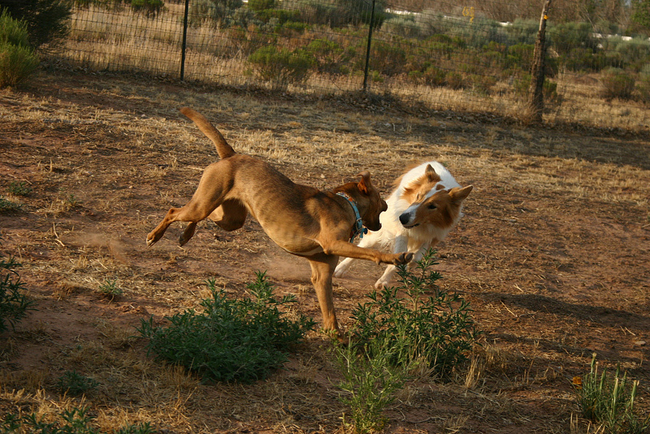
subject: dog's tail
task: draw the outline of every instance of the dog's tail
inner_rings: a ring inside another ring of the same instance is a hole
[[[236,154],[234,150],[227,142],[220,132],[202,115],[196,111],[188,107],[184,107],[180,109],[183,114],[193,121],[204,134],[214,143],[219,156],[223,159],[230,157]]]

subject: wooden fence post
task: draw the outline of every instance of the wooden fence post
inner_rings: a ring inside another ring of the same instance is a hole
[[[543,86],[545,78],[545,65],[546,45],[545,41],[546,23],[548,18],[548,14],[552,0],[546,0],[543,9],[540,21],[539,29],[534,49],[533,60],[531,71],[531,81],[529,91],[528,116],[527,120],[531,123],[542,123],[542,118],[544,105],[543,96]]]

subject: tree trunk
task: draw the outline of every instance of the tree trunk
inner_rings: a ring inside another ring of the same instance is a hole
[[[543,9],[540,21],[539,29],[534,49],[533,60],[531,71],[531,81],[529,90],[528,119],[529,123],[542,123],[542,117],[544,105],[543,96],[543,86],[545,78],[545,61],[546,47],[545,40],[546,22],[548,18],[548,13],[552,0],[546,0]]]

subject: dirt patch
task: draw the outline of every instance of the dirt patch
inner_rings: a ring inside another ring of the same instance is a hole
[[[85,399],[100,427],[108,430],[127,422],[149,421],[161,432],[342,432],[345,407],[337,400],[339,375],[328,356],[328,339],[316,331],[283,371],[255,385],[203,385],[194,377],[150,359],[135,331],[142,318],[158,318],[195,307],[207,294],[205,280],[212,278],[234,296],[241,296],[257,270],[266,270],[279,292],[298,295],[298,309],[320,321],[320,311],[309,280],[309,264],[278,249],[253,220],[240,230],[228,234],[205,222],[185,248],[176,247],[181,226],[173,226],[154,248],[146,248],[144,238],[170,207],[184,204],[192,194],[204,167],[217,158],[211,144],[176,109],[191,105],[218,125],[235,149],[267,160],[296,181],[327,189],[351,180],[362,170],[370,170],[385,193],[408,164],[435,158],[445,163],[461,184],[476,186],[466,203],[465,217],[439,249],[443,288],[461,293],[471,304],[484,339],[475,356],[480,362],[480,375],[468,383],[469,367],[460,367],[453,382],[421,380],[406,388],[387,414],[392,420],[387,432],[567,432],[577,409],[569,379],[586,372],[593,352],[604,365],[620,365],[641,382],[639,406],[646,409],[650,372],[644,362],[648,357],[650,266],[650,144],[647,136],[563,127],[532,129],[449,113],[410,113],[406,110],[360,111],[341,101],[292,99],[132,81],[114,77],[63,75],[43,75],[25,90],[0,90],[0,195],[22,206],[22,211],[0,215],[1,250],[21,262],[20,276],[38,307],[15,330],[2,335],[0,414],[37,409],[45,415],[80,402],[60,395],[54,386],[61,373],[75,369],[97,380],[102,385]],[[343,326],[349,325],[350,312],[368,293],[383,268],[369,263],[356,263],[349,278],[335,280],[335,305]],[[123,288],[123,295],[111,301],[97,291],[108,280]],[[28,196],[11,195],[10,185],[23,182],[33,190]],[[16,397],[21,388],[30,396]]]

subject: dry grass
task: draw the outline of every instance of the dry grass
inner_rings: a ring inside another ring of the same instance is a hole
[[[327,338],[315,331],[282,371],[255,385],[203,384],[188,372],[150,360],[134,328],[152,313],[157,318],[195,307],[206,295],[205,282],[210,276],[231,295],[240,297],[257,270],[266,270],[280,293],[297,294],[299,311],[321,320],[306,262],[278,250],[252,220],[239,232],[226,233],[205,222],[187,247],[179,250],[174,241],[182,229],[175,225],[154,249],[145,249],[144,237],[170,206],[183,204],[192,194],[203,168],[218,157],[212,145],[175,109],[186,104],[196,108],[217,124],[236,150],[266,159],[296,181],[327,189],[352,179],[367,168],[385,193],[404,168],[414,161],[436,158],[446,164],[462,184],[475,184],[461,224],[440,247],[443,288],[460,291],[471,303],[485,338],[467,366],[459,366],[452,381],[441,382],[422,375],[407,387],[388,411],[392,423],[386,432],[416,433],[537,432],[597,432],[578,418],[570,378],[588,371],[592,351],[606,364],[620,364],[641,382],[639,406],[646,409],[650,372],[646,366],[648,330],[648,240],[650,228],[650,152],[647,135],[630,132],[612,135],[607,129],[525,128],[513,123],[479,122],[470,115],[395,108],[361,110],[337,98],[306,100],[129,81],[112,77],[39,76],[29,89],[0,91],[1,193],[13,181],[27,181],[34,191],[24,202],[25,212],[0,216],[3,253],[13,254],[24,266],[19,271],[39,309],[0,341],[0,414],[34,412],[51,421],[65,408],[88,405],[98,427],[107,431],[128,423],[149,422],[160,432],[346,432],[341,418],[347,410],[337,399],[337,371],[329,358]],[[375,264],[358,264],[354,277],[336,281],[335,305],[345,327],[351,311],[364,297],[381,271]],[[83,399],[63,396],[53,387],[58,377],[73,368],[101,384]],[[112,302],[96,294],[100,283],[116,278],[125,294]]]
[[[95,70],[121,71],[125,70],[144,71],[159,76],[175,78],[179,77],[181,66],[181,45],[183,4],[167,4],[168,11],[154,21],[140,14],[133,14],[129,8],[119,11],[108,11],[94,6],[75,11],[71,27],[71,35],[58,54],[78,65]],[[647,106],[639,102],[613,100],[607,101],[600,97],[601,84],[598,74],[581,74],[565,72],[554,79],[557,83],[558,101],[547,102],[544,119],[549,124],[572,124],[602,128],[618,128],[646,133],[650,125]],[[220,29],[207,21],[187,28],[187,43],[189,48],[186,54],[185,80],[239,87],[252,85],[262,87],[267,84],[256,81],[250,72],[245,44],[267,45],[269,41],[263,35],[251,36],[262,40],[252,41],[233,36],[232,29]],[[419,86],[400,76],[369,84],[371,90],[380,93],[389,93],[409,104],[423,105],[428,109],[485,114],[523,120],[526,102],[515,93],[510,79],[494,84],[494,91],[487,95],[474,89],[452,89],[444,87]],[[339,94],[360,91],[364,77],[358,74],[336,77],[314,73],[304,85],[289,86],[288,92],[306,95]],[[321,36],[315,33],[301,36],[305,40]]]

